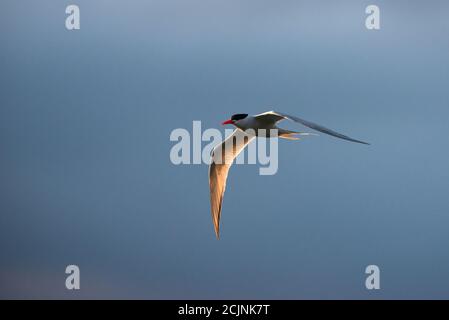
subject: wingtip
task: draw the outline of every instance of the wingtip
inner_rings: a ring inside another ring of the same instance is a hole
[[[361,144],[367,145],[371,145],[371,143],[366,142],[359,140],[354,139],[350,138],[352,139],[347,139],[345,140],[349,140],[349,141]]]

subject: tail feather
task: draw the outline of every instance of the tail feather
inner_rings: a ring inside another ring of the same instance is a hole
[[[285,133],[287,134],[283,134],[278,137],[289,140],[300,140],[300,138],[295,136],[298,134],[294,133]]]
[[[279,132],[279,137],[282,138],[289,140],[300,140],[300,138],[296,136],[307,136],[311,135],[318,136],[318,134],[303,132],[299,132],[282,129],[280,129]]]

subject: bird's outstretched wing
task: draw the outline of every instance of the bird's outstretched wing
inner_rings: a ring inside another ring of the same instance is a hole
[[[234,160],[238,155],[255,136],[247,133],[237,128],[228,138],[214,148],[211,154],[212,157],[209,169],[210,200],[211,204],[211,213],[216,235],[218,239],[219,237],[221,211],[224,192],[225,192],[226,182],[229,170]]]
[[[254,116],[258,119],[262,121],[274,122],[275,123],[285,119],[288,119],[299,123],[305,126],[320,132],[342,139],[358,143],[369,145],[369,143],[351,138],[347,136],[312,122],[293,116],[273,111],[270,111]]]

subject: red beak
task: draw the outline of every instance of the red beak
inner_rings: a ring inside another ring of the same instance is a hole
[[[231,124],[233,124],[233,120],[227,120],[223,122],[222,125]]]

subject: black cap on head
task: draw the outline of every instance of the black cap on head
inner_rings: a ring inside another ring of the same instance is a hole
[[[247,114],[234,114],[233,116],[232,114],[231,120],[236,121],[246,118],[249,115]]]

